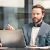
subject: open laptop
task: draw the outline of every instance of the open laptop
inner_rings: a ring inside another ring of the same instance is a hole
[[[2,43],[3,47],[15,47],[20,48],[18,47],[22,48],[20,47],[25,47],[25,43],[23,33],[24,32],[20,29],[15,30],[11,31],[13,30],[0,30],[0,42]]]

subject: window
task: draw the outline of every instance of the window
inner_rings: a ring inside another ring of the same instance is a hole
[[[15,28],[15,29],[20,28],[23,26],[24,22],[24,0],[6,0],[4,1],[5,2],[1,1],[2,3],[0,6],[0,29],[7,29],[7,25],[9,24]],[[1,6],[2,5],[2,8]]]

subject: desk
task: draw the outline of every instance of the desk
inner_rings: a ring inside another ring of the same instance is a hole
[[[50,49],[43,49],[31,48],[12,48],[4,47],[0,47],[0,50],[50,50]]]
[[[12,48],[4,47],[0,47],[0,50],[19,50],[21,48]]]

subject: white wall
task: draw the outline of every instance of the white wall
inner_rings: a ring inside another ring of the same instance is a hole
[[[33,5],[38,4],[40,4],[47,9],[50,9],[50,0],[33,0]]]
[[[24,7],[24,0],[0,0],[0,6],[7,7]]]

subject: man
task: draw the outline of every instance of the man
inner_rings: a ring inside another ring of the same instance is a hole
[[[45,10],[44,7],[38,4],[32,7],[32,20],[33,22],[29,24],[25,24],[23,28],[24,35],[27,47],[28,46],[49,46],[50,44],[50,26],[43,21],[43,18],[45,14]]]
[[[32,23],[28,24],[24,24],[23,30],[26,44],[28,46],[49,46],[50,44],[50,26],[43,21],[43,18],[45,14],[45,11],[44,7],[38,4],[32,7]],[[7,27],[11,29],[10,30],[12,29],[11,26],[9,26]]]

